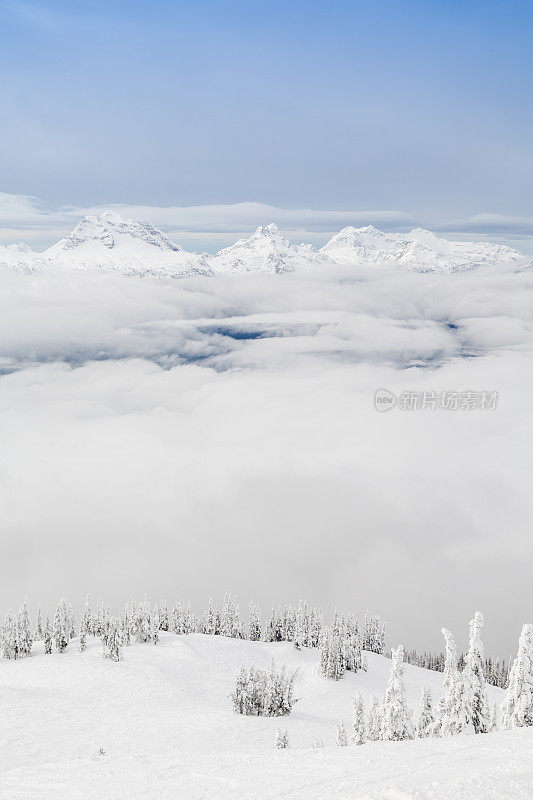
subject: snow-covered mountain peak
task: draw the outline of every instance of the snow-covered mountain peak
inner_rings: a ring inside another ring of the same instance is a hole
[[[180,246],[176,244],[164,233],[147,221],[137,221],[123,217],[115,211],[107,210],[98,216],[90,215],[83,218],[69,235],[51,247],[46,253],[53,254],[61,250],[65,251],[77,249],[89,243],[107,248],[109,250],[116,247],[131,247],[136,243],[141,242],[164,251],[175,252],[183,250]]]
[[[427,272],[431,271],[450,272],[472,269],[481,265],[520,261],[524,258],[522,254],[506,246],[482,242],[457,242],[441,238],[432,232],[421,228],[415,228],[406,234],[398,233],[386,233],[372,226],[357,228],[348,225],[335,235],[318,251],[330,260],[338,263],[360,265],[392,262],[414,271]]]
[[[238,240],[235,244],[223,249],[207,260],[213,270],[227,273],[256,272],[283,273],[293,271],[298,263],[307,262],[316,258],[316,250],[310,245],[297,245],[292,243],[282,234],[273,222],[265,226],[261,226],[248,238]]]
[[[186,251],[150,222],[130,220],[111,210],[107,210],[97,216],[90,215],[83,218],[69,235],[52,246],[43,254],[49,261],[70,269],[93,269],[112,270],[134,275],[164,277],[185,277],[193,275],[210,275],[211,271],[203,256]]]

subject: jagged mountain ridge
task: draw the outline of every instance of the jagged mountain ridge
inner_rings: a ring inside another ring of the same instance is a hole
[[[310,245],[303,244],[297,245],[291,242],[282,234],[273,222],[268,225],[258,227],[252,236],[239,240],[234,244],[221,250],[215,255],[207,259],[213,271],[227,273],[252,272],[284,273],[293,271],[296,267],[319,259],[316,249]]]
[[[257,228],[255,232],[212,255],[188,252],[150,222],[127,219],[113,211],[106,211],[98,216],[85,216],[70,234],[42,253],[36,253],[22,246],[0,246],[0,267],[7,267],[17,272],[33,272],[50,265],[68,269],[90,269],[118,271],[129,275],[178,278],[199,275],[254,273],[284,274],[306,266],[333,263],[358,266],[392,264],[401,269],[420,272],[457,272],[495,264],[526,262],[526,257],[506,245],[478,242],[458,242],[440,238],[431,232],[418,228],[408,233],[387,233],[370,226],[358,228],[351,226],[345,227],[318,250],[310,244],[295,244],[285,237],[274,223]]]
[[[385,233],[371,226],[359,228],[348,226],[335,235],[321,248],[319,252],[336,263],[352,264],[379,264],[392,262],[414,271],[425,272],[435,271],[448,272],[468,270],[484,265],[521,261],[525,257],[520,253],[505,245],[480,242],[460,242],[444,239],[427,230],[417,228],[405,234]]]

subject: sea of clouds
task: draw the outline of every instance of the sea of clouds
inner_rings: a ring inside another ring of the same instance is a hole
[[[24,594],[51,607],[62,593],[77,601],[86,590],[119,603],[135,595],[190,597],[198,607],[227,588],[264,603],[306,597],[317,604],[381,612],[390,622],[392,642],[401,639],[409,646],[438,647],[440,626],[461,627],[476,607],[486,612],[488,648],[507,656],[531,602],[531,398],[533,394],[533,336],[532,271],[501,267],[451,275],[402,273],[391,267],[347,268],[330,265],[283,275],[245,275],[172,281],[131,278],[112,273],[47,271],[29,276],[0,271],[0,542],[4,572],[0,590],[2,608],[20,602]],[[498,407],[491,411],[375,411],[373,394],[381,387],[399,394],[414,391],[498,391]]]

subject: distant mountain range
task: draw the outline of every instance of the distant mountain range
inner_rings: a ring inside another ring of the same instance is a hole
[[[385,233],[371,226],[357,228],[350,226],[343,229],[319,249],[307,244],[293,244],[272,224],[260,227],[251,235],[212,255],[189,252],[173,242],[168,236],[150,223],[127,219],[112,211],[107,211],[98,216],[85,216],[69,235],[41,254],[19,245],[0,246],[0,266],[27,273],[44,269],[49,266],[80,270],[89,269],[118,271],[130,275],[179,278],[201,275],[252,273],[287,273],[303,267],[330,263],[355,266],[393,264],[407,270],[421,272],[458,272],[501,263],[519,264],[528,260],[524,255],[505,245],[480,242],[456,242],[441,238],[427,230],[415,229],[406,234]]]

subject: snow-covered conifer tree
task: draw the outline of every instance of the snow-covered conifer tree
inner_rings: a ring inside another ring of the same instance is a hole
[[[484,672],[484,652],[480,632],[483,625],[483,615],[477,611],[470,623],[470,635],[469,648],[466,658],[463,679],[465,685],[468,722],[473,725],[474,733],[486,733],[489,728],[490,714]]]
[[[488,732],[494,732],[497,728],[497,709],[496,702],[493,702],[490,707],[490,715],[488,728]]]
[[[367,737],[369,741],[376,741],[380,739],[381,735],[381,705],[378,700],[374,695],[371,695],[369,705],[367,729],[368,732]]]
[[[288,732],[286,728],[280,729],[282,728],[277,728],[276,730],[275,745],[277,749],[285,749],[289,747]]]
[[[248,637],[250,641],[260,641],[261,637],[261,630],[260,611],[259,604],[252,601],[250,601],[249,608],[249,616]]]
[[[385,694],[383,703],[381,725],[381,739],[390,740],[396,741],[413,738],[413,732],[410,712],[407,705],[403,677],[403,645],[392,651],[392,662],[388,684]]]
[[[362,647],[364,650],[380,654],[384,653],[385,643],[385,623],[379,617],[370,615],[367,611],[365,614],[365,621],[362,640]]]
[[[45,654],[52,654],[53,634],[49,612],[46,613],[46,619],[43,631],[43,635],[44,649]]]
[[[341,638],[339,633],[333,629],[330,631],[324,629],[322,638],[321,651],[321,671],[324,676],[331,679],[338,680],[344,675],[345,663]]]
[[[86,635],[92,634],[94,630],[94,625],[91,605],[90,600],[90,596],[91,595],[87,594],[81,620],[80,627],[80,634],[82,629]]]
[[[103,653],[104,657],[117,662],[123,659],[122,650],[122,645],[119,628],[118,620],[114,617],[110,617],[107,622],[107,628],[103,637]]]
[[[457,735],[463,732],[468,724],[466,689],[462,674],[458,668],[457,650],[452,633],[443,627],[442,632],[445,640],[446,656],[443,677],[443,696],[439,701],[436,713],[436,718],[433,730],[436,735],[443,736]]]
[[[120,612],[119,617],[119,627],[121,640],[124,645],[129,646],[131,643],[130,623],[127,606],[125,610]]]
[[[53,628],[53,637],[55,644],[57,650],[62,653],[66,648],[70,640],[70,631],[71,619],[69,613],[69,605],[65,598],[62,598],[59,603],[54,617]]]
[[[84,626],[83,619],[80,623],[79,634],[79,652],[84,652],[86,649],[86,644],[87,632]]]
[[[2,640],[1,644],[2,650],[2,656],[6,659],[17,659],[19,656],[19,648],[18,631],[17,622],[11,609],[5,615],[4,623],[2,629]]]
[[[241,619],[239,606],[234,595],[226,591],[222,611],[220,617],[220,634],[232,638],[244,638],[244,629],[242,619]]]
[[[27,602],[25,598],[19,610],[17,624],[18,639],[19,653],[19,657],[27,657],[31,655],[32,640],[30,624],[27,608]]]
[[[337,746],[348,746],[348,736],[346,728],[342,719],[339,719],[337,724],[336,731],[337,731],[336,738],[336,742]]]
[[[159,602],[159,616],[160,630],[167,632],[169,629],[169,617],[168,604],[166,599]]]
[[[432,702],[431,692],[429,687],[423,686],[421,689],[421,695],[420,704],[415,733],[417,738],[426,738],[432,735],[435,723]]]
[[[217,628],[217,619],[218,615],[213,603],[212,597],[209,597],[208,602],[208,607],[204,613],[202,620],[202,633],[209,635],[214,635],[218,633]]]
[[[43,627],[41,609],[40,605],[38,605],[37,612],[36,624],[33,636],[33,641],[43,641]]]
[[[361,745],[366,741],[365,718],[363,699],[359,692],[355,694],[353,705],[352,742],[356,745]]]
[[[518,651],[510,670],[509,682],[501,709],[501,725],[504,730],[528,726],[533,726],[533,624],[524,624],[519,640]]]
[[[320,737],[314,737],[313,740],[313,748],[316,749],[321,749],[325,747],[324,740]]]

